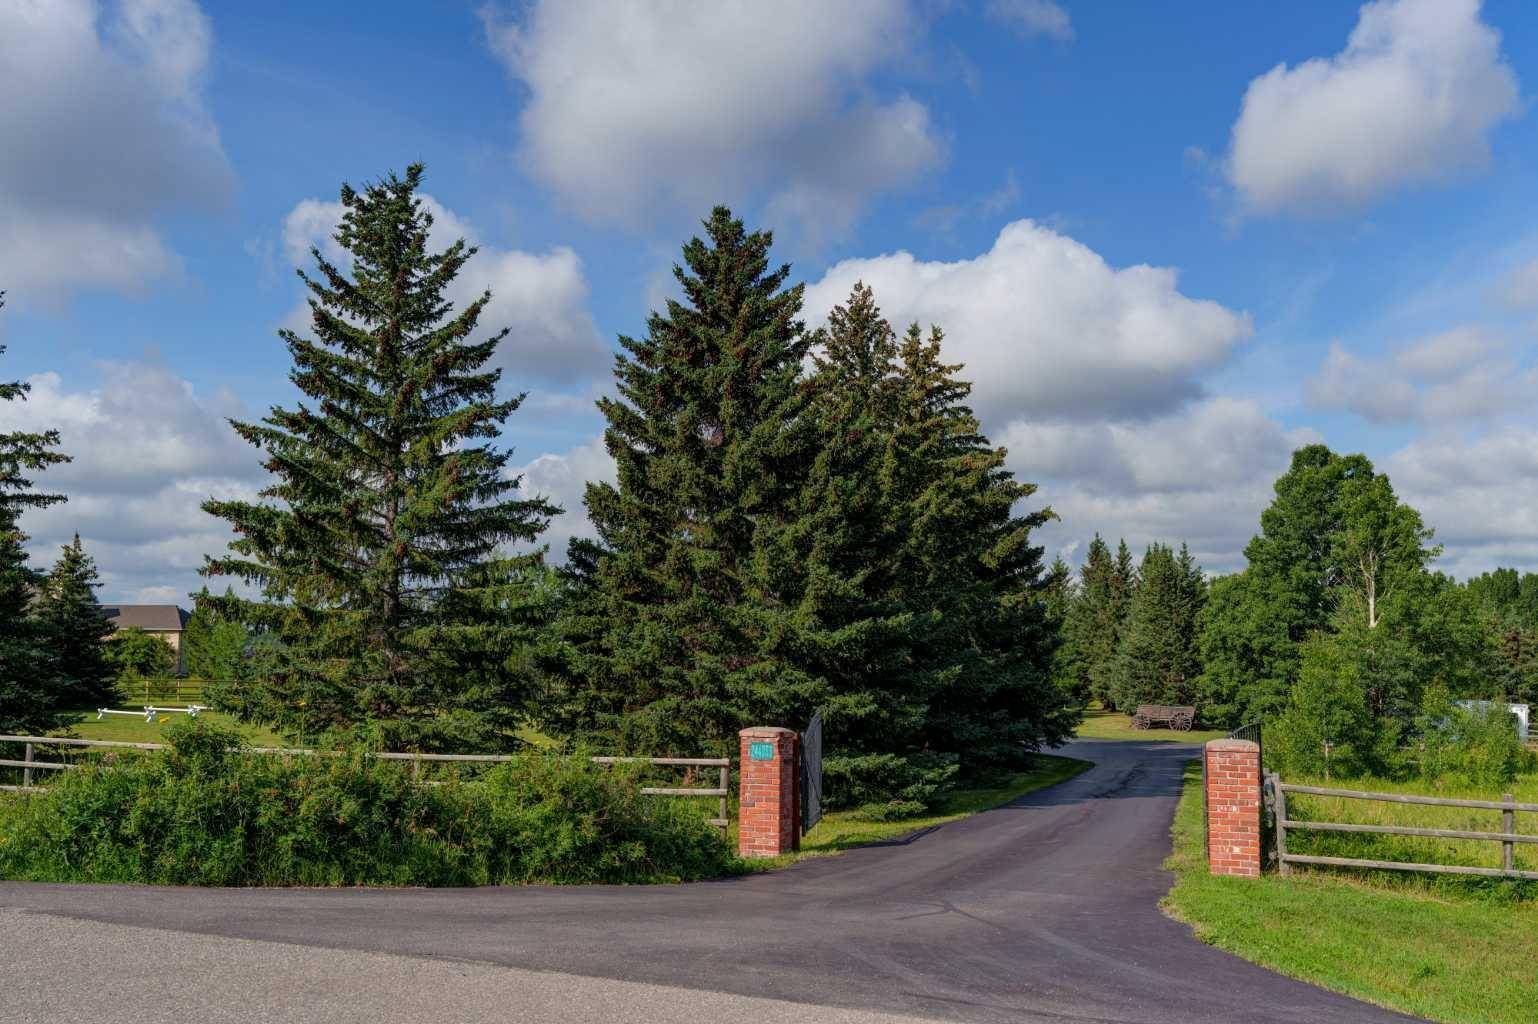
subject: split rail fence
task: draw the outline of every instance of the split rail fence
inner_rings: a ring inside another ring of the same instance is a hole
[[[1286,876],[1296,864],[1538,880],[1538,871],[1520,870],[1513,865],[1516,844],[1538,844],[1538,834],[1516,832],[1516,813],[1538,813],[1538,803],[1517,803],[1509,793],[1500,801],[1432,797],[1416,795],[1349,790],[1285,783],[1273,773],[1268,780],[1275,802],[1275,842],[1279,872]],[[1295,854],[1288,851],[1288,834],[1299,831],[1312,831],[1384,835],[1501,843],[1502,861],[1501,868]],[[1287,794],[1301,794],[1344,799],[1497,811],[1503,813],[1500,832],[1290,819],[1288,811]]]
[[[0,758],[0,768],[21,769],[22,785],[0,785],[0,791],[36,792],[41,790],[42,773],[78,770],[81,764],[67,761],[44,761],[36,758],[40,748],[58,747],[94,749],[105,751],[154,751],[168,748],[163,744],[16,735],[0,735],[0,744],[18,744],[23,746],[23,757],[19,759]],[[717,799],[718,815],[706,821],[726,832],[730,826],[728,801],[731,763],[730,758],[692,758],[595,756],[589,759],[596,764],[644,764],[650,766],[685,768],[688,782],[699,770],[715,770],[716,786],[643,786],[639,791],[642,795],[656,797]],[[422,779],[424,765],[489,765],[516,760],[520,755],[379,752],[371,755],[380,759],[411,762],[413,776],[428,786],[436,783]],[[257,755],[295,756],[337,756],[332,752],[311,749],[258,747],[240,748],[242,752]]]

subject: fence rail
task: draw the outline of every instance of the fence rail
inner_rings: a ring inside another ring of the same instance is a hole
[[[1518,812],[1538,813],[1538,803],[1518,802],[1508,793],[1499,801],[1450,798],[1339,789],[1284,783],[1274,773],[1269,779],[1275,798],[1275,843],[1280,874],[1289,875],[1293,865],[1313,865],[1538,880],[1538,871],[1521,870],[1514,867],[1514,850],[1518,843],[1538,844],[1538,834],[1516,833],[1515,816]],[[1296,854],[1288,852],[1287,835],[1298,830],[1400,836],[1501,843],[1503,864],[1500,868]],[[1291,819],[1286,802],[1288,793],[1393,803],[1502,811],[1502,824],[1500,832],[1303,820]]]
[[[595,756],[588,759],[595,764],[637,764],[694,769],[716,768],[717,786],[641,787],[639,792],[645,796],[717,799],[718,816],[706,822],[727,832],[730,825],[728,800],[731,762],[729,758],[704,758]],[[44,787],[35,784],[34,770],[53,771],[79,769],[78,763],[39,761],[36,756],[38,747],[71,747],[114,750],[155,751],[169,749],[166,744],[19,735],[0,735],[0,744],[24,744],[24,759],[0,759],[0,766],[23,769],[22,785],[0,785],[0,792],[40,792]],[[398,752],[376,752],[369,755],[378,759],[411,762],[413,777],[420,777],[421,764],[495,764],[513,761],[522,755],[504,754],[445,754]],[[301,748],[251,747],[239,748],[240,752],[261,755],[296,756],[340,756],[338,752]]]

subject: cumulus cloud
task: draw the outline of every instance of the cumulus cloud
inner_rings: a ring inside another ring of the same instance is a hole
[[[488,9],[484,17],[490,47],[528,94],[520,118],[522,163],[577,211],[595,220],[639,225],[659,209],[699,216],[712,202],[764,200],[770,217],[791,218],[809,232],[834,235],[848,225],[871,196],[901,186],[942,159],[945,147],[923,104],[904,94],[880,95],[873,76],[897,65],[910,53],[920,20],[908,0],[795,0],[768,6],[741,0],[688,6],[689,16],[680,18],[677,0],[615,4],[594,0],[538,0],[513,19]]]
[[[596,533],[587,517],[583,498],[588,482],[616,482],[618,471],[600,436],[563,452],[543,454],[514,472],[522,478],[519,494],[522,498],[542,497],[563,508],[563,514],[552,520],[549,529],[539,538],[539,542],[550,546],[552,557],[558,560],[564,559],[568,543],[574,537],[595,537]]]
[[[1531,404],[1538,395],[1538,372],[1523,363],[1522,354],[1483,327],[1470,325],[1444,332],[1401,347],[1382,358],[1361,357],[1333,343],[1318,373],[1307,379],[1307,399],[1317,408],[1351,412],[1380,424],[1414,421],[1433,423],[1490,418]]]
[[[1402,187],[1440,182],[1488,164],[1492,129],[1521,110],[1517,78],[1500,53],[1500,34],[1481,20],[1479,0],[1379,0],[1364,5],[1344,50],[1332,57],[1312,59],[1289,69],[1284,63],[1252,81],[1246,91],[1225,164],[1226,175],[1249,212],[1268,213],[1286,209],[1316,213],[1366,204]]]
[[[1069,41],[1075,36],[1069,13],[1052,0],[989,0],[984,10],[987,18],[1006,26],[1026,37],[1043,36]]]
[[[975,383],[974,403],[986,420],[1002,424],[1021,417],[1077,419],[1150,416],[1170,411],[1201,394],[1200,375],[1224,362],[1251,330],[1250,318],[1211,301],[1190,299],[1178,292],[1176,271],[1142,265],[1116,269],[1085,245],[1027,219],[1005,226],[988,253],[955,262],[923,261],[906,252],[840,262],[807,290],[806,309],[814,320],[845,299],[856,281],[872,286],[886,316],[898,326],[914,321],[944,328],[950,359],[965,362],[964,376]]]
[[[41,489],[67,495],[67,503],[26,513],[22,525],[31,534],[33,555],[45,566],[57,555],[58,547],[78,532],[104,572],[103,599],[123,601],[181,601],[203,582],[195,575],[205,555],[220,552],[232,536],[224,523],[204,514],[199,506],[208,496],[253,498],[263,480],[258,453],[240,440],[227,423],[227,417],[245,415],[240,403],[228,393],[202,395],[164,366],[139,363],[110,363],[100,366],[105,378],[99,388],[73,391],[58,372],[35,375],[27,402],[0,403],[0,431],[58,428],[62,436],[61,449],[75,461],[51,468],[37,480]]]
[[[562,246],[540,254],[483,245],[447,290],[447,299],[459,309],[489,288],[494,296],[480,318],[486,332],[511,327],[494,360],[504,371],[509,388],[537,385],[564,387],[579,385],[607,372],[612,362],[611,350],[603,341],[588,309],[589,290],[581,260],[572,249]],[[340,203],[306,198],[285,217],[282,234],[285,253],[294,264],[308,267],[312,245],[346,270],[346,256],[333,237],[344,210]],[[434,218],[429,244],[442,249],[461,237],[478,245],[475,227],[425,193],[420,199]],[[283,325],[303,334],[311,329],[310,309],[302,303],[288,314]]]
[[[215,126],[201,99],[212,38],[208,19],[193,0],[123,0],[103,6],[88,0],[0,0],[0,94],[10,98],[0,105],[0,277],[18,303],[58,301],[80,288],[135,289],[180,267],[156,227],[158,218],[170,212],[216,208],[228,198],[233,181]]]
[[[1415,439],[1378,466],[1389,473],[1401,497],[1421,511],[1446,551],[1438,567],[1461,578],[1501,565],[1531,567],[1538,562],[1538,431],[1524,425],[1512,425],[1477,436],[1441,432]]]
[[[1243,567],[1242,551],[1271,495],[1271,484],[1286,468],[1292,449],[1316,439],[1310,431],[1287,431],[1252,401],[1220,396],[1147,422],[1015,422],[994,438],[1009,449],[1009,464],[1020,478],[1040,484],[1037,499],[1052,506],[1062,520],[1048,525],[1040,535],[1050,554],[1080,552],[1084,541],[1097,530],[1113,544],[1122,536],[1138,552],[1153,541],[1188,544],[1207,570],[1226,571]]]

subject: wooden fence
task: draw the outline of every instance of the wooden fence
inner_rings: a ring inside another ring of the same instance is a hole
[[[40,790],[41,777],[34,773],[76,770],[81,766],[65,761],[42,761],[37,759],[38,747],[66,747],[114,750],[153,751],[167,749],[166,744],[111,741],[17,735],[0,735],[0,744],[22,744],[24,751],[23,759],[0,759],[0,767],[20,768],[22,772],[22,785],[0,785],[0,791],[35,792]],[[715,798],[719,815],[706,821],[726,832],[730,825],[728,803],[731,761],[727,758],[623,757],[599,756],[590,758],[593,763],[609,765],[624,763],[683,768],[692,776],[696,769],[713,769],[717,777],[716,786],[641,787],[640,794],[648,796],[690,798]],[[523,755],[410,753],[405,752],[378,752],[370,755],[381,759],[412,762],[412,777],[420,779],[424,765],[443,764],[492,764],[509,762]],[[241,752],[261,755],[338,756],[335,752],[301,748],[240,747]]]
[[[1273,773],[1268,780],[1274,796],[1275,843],[1279,872],[1285,876],[1297,864],[1538,880],[1538,872],[1514,868],[1515,844],[1538,844],[1538,834],[1516,832],[1516,813],[1538,813],[1538,803],[1517,803],[1509,793],[1500,801],[1476,800],[1336,789],[1286,783]],[[1303,830],[1399,836],[1501,843],[1503,864],[1501,868],[1392,861],[1295,854],[1288,852],[1287,833]],[[1290,793],[1359,800],[1499,811],[1503,814],[1500,832],[1295,820],[1289,817],[1286,795]]]
[[[174,677],[156,678],[141,677],[133,680],[121,678],[115,684],[117,690],[124,700],[130,703],[154,704],[159,703],[200,703],[205,697],[205,680],[191,677],[183,678]]]

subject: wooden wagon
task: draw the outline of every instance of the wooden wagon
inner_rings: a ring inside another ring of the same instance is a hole
[[[1177,731],[1188,731],[1192,729],[1195,721],[1196,709],[1191,706],[1140,705],[1134,713],[1131,725],[1137,729],[1149,729],[1159,724]]]

